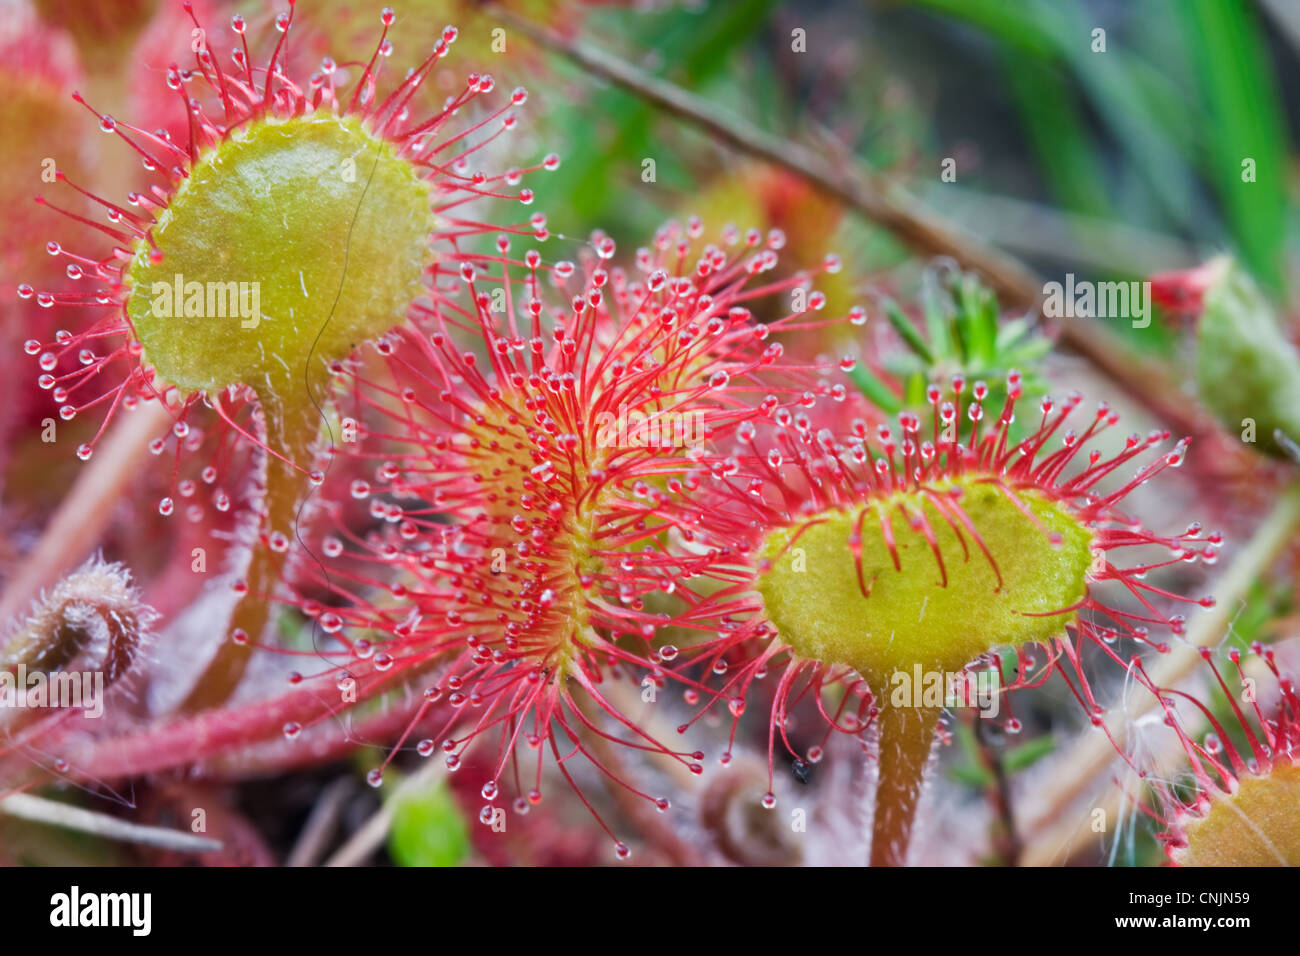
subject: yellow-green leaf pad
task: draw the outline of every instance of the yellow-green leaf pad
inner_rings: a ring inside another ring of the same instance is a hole
[[[1047,640],[1059,634],[1075,614],[1058,614],[1082,600],[1093,559],[1091,532],[1062,504],[1033,489],[1016,491],[1020,507],[992,484],[971,478],[935,483],[929,490],[938,500],[958,503],[1000,570],[1002,583],[967,527],[959,522],[969,555],[941,510],[919,492],[898,493],[852,510],[829,511],[803,524],[772,532],[763,543],[761,554],[772,568],[759,576],[758,589],[781,638],[801,657],[854,667],[878,692],[894,671],[911,672],[916,663],[927,669],[954,672],[996,646]],[[898,509],[926,516],[947,570],[947,586],[942,585],[938,562],[922,531]],[[870,596],[861,592],[850,541],[862,512],[862,575]],[[901,569],[896,569],[880,523],[883,514],[892,529]]]
[[[1300,765],[1281,762],[1267,775],[1246,775],[1240,780],[1234,794],[1215,797],[1205,817],[1191,820],[1185,824],[1187,846],[1172,853],[1175,863],[1186,866],[1300,866]]]
[[[414,166],[399,158],[390,144],[369,134],[354,118],[320,115],[283,120],[265,118],[237,131],[201,157],[160,215],[153,233],[162,261],[142,242],[130,269],[128,310],[146,357],[164,380],[186,391],[213,390],[240,383],[254,387],[265,405],[306,406],[304,374],[310,357],[313,368],[350,353],[354,346],[399,324],[422,289],[421,275],[431,258],[429,236],[434,224],[428,187]],[[255,287],[259,315],[251,315]]]

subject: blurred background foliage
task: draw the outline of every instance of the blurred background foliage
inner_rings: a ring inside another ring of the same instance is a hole
[[[1296,134],[1300,5],[1288,0],[879,0],[785,4],[764,0],[671,5],[657,10],[597,8],[587,14],[578,36],[775,134],[856,160],[904,184],[932,208],[1054,278],[1135,279],[1231,250],[1275,297],[1289,296],[1298,255]],[[580,237],[597,225],[622,240],[642,240],[665,215],[690,213],[745,222],[756,214],[842,254],[859,281],[900,261],[902,250],[886,236],[816,196],[791,195],[795,187],[624,91],[600,84],[558,57],[548,57],[547,79],[575,95],[567,104],[543,89],[543,136],[564,152],[564,166],[538,189],[556,231]],[[1136,346],[1161,350],[1168,340],[1155,329],[1130,335]],[[941,182],[941,164],[954,158],[956,182]],[[641,181],[646,158],[655,160],[656,182]],[[795,52],[795,30],[805,31],[806,52]]]

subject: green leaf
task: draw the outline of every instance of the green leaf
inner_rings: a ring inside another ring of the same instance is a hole
[[[995,782],[992,773],[983,766],[978,750],[978,743],[971,729],[963,723],[957,726],[957,736],[964,760],[949,769],[948,774],[951,779],[969,786],[983,789],[992,787]],[[1003,752],[1003,766],[1007,774],[1013,774],[1024,770],[1056,750],[1056,740],[1050,736],[1045,735],[1007,749]]]
[[[1152,81],[1150,71],[1131,71],[1127,65],[1138,57],[1113,47],[1096,54],[1091,48],[1091,21],[1077,0],[1023,0],[1014,6],[999,0],[913,0],[913,4],[969,22],[1009,48],[1009,55],[1068,70],[1078,81],[1080,92],[1090,100],[1099,119],[1106,124],[1143,178],[1147,191],[1156,197],[1168,216],[1185,225],[1195,220],[1195,191],[1187,160],[1174,147],[1148,108],[1146,91]],[[1082,131],[1049,115],[1039,115],[1036,133],[1040,137],[1052,134],[1072,136]],[[1081,167],[1084,163],[1076,155],[1062,161],[1062,155],[1079,147],[1079,143],[1057,142],[1053,164],[1066,163]],[[1040,105],[1045,109],[1060,109],[1063,100],[1044,87]]]
[[[1050,736],[1045,735],[1008,750],[1005,759],[1005,767],[1008,773],[1014,773],[1026,769],[1055,750],[1056,740]]]
[[[883,411],[894,414],[901,410],[902,406],[897,397],[874,373],[860,361],[849,373],[851,379],[863,394],[875,405]]]
[[[468,825],[456,801],[444,784],[439,782],[424,788],[394,796],[393,817],[388,844],[389,854],[400,867],[452,867],[462,865],[471,852]]]
[[[890,323],[898,334],[902,337],[909,348],[927,364],[933,364],[935,358],[929,347],[911,320],[902,310],[894,300],[888,298],[885,302],[885,311]]]
[[[1244,261],[1261,280],[1277,291],[1281,286],[1282,251],[1285,237],[1287,201],[1285,180],[1289,163],[1281,105],[1270,56],[1249,5],[1235,0],[1188,0],[1176,7],[1198,68],[1196,72],[1208,115],[1203,125],[1206,147],[1213,159],[1214,183]],[[1254,182],[1243,181],[1243,161],[1254,160]]]
[[[935,354],[945,356],[951,353],[953,346],[949,329],[948,318],[942,296],[935,287],[926,287],[923,306],[928,337]]]
[[[1101,217],[1111,216],[1112,206],[1107,189],[1105,171],[1076,97],[1059,69],[1027,58],[1008,54],[1004,56],[1004,72],[1008,87],[1017,100],[1020,118],[1025,127],[1037,161],[1036,165],[1059,203],[1071,211]]]
[[[1014,47],[1022,53],[1046,59],[1054,55],[1055,44],[1051,36],[1041,28],[1035,19],[1002,0],[913,0],[914,5],[928,8],[938,13],[965,20],[985,32]]]

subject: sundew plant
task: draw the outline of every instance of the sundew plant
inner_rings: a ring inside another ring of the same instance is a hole
[[[9,0],[0,19],[0,363],[0,864],[128,866],[1286,866],[1300,863],[1300,640],[1295,627],[1300,493],[1297,162],[1300,32],[1288,3],[1062,0],[530,2],[298,0]]]

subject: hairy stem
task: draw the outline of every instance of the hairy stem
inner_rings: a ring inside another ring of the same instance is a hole
[[[925,771],[932,747],[940,711],[934,708],[913,708],[884,706],[878,718],[878,780],[870,857],[871,866],[901,866],[905,864]]]
[[[989,738],[988,725],[976,711],[971,720],[973,733],[976,739],[981,761],[992,776],[993,783],[989,790],[989,798],[997,817],[993,838],[994,849],[1001,865],[1013,867],[1017,865],[1023,848],[1015,818],[1009,777],[1002,755]]]
[[[321,721],[336,718],[353,705],[342,698],[333,676],[325,676],[274,698],[227,709],[212,710],[106,740],[72,738],[69,748],[60,752],[69,762],[68,776],[81,780],[108,780],[209,763],[215,759],[275,738],[283,739],[284,725],[297,722],[304,730]],[[407,675],[399,668],[379,676],[371,662],[358,662],[348,670],[361,689],[358,694],[364,701],[401,683]],[[49,747],[57,747],[62,741],[47,741]],[[6,778],[0,767],[0,782]]]
[[[287,553],[278,554],[261,541],[253,543],[245,579],[249,589],[236,606],[230,622],[230,632],[243,631],[249,641],[243,645],[230,640],[222,643],[182,707],[183,712],[191,713],[221,705],[234,691],[243,675],[254,646],[267,638],[268,625],[275,607],[274,595],[282,576]],[[279,532],[294,542],[300,508],[309,485],[303,472],[273,455],[266,453],[263,536]],[[302,468],[311,468],[312,451],[320,432],[320,416],[312,412],[282,411],[276,406],[267,406],[266,411],[266,444]]]

